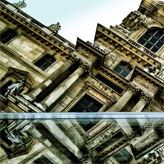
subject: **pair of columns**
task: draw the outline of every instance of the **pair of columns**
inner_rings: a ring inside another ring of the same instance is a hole
[[[49,107],[68,90],[77,79],[83,74],[85,70],[85,66],[80,66],[64,81],[53,91],[43,100],[40,104],[46,108]],[[50,86],[58,77],[73,65],[73,62],[70,60],[68,60],[62,65],[53,73],[46,79],[33,90],[28,96],[34,100],[36,99],[38,95],[44,92],[46,88]]]
[[[53,120],[44,120],[42,123],[49,131],[54,137],[55,138],[62,144],[73,154],[80,160],[84,158],[84,154],[81,151],[68,137],[58,126]],[[70,159],[66,155],[61,152],[60,151],[55,145],[55,143],[53,143],[46,138],[38,129],[36,129],[35,125],[31,125],[26,125],[23,130],[26,131],[27,131],[36,139],[41,143],[50,151],[56,156],[60,159],[59,160],[63,162],[64,163],[72,163]]]
[[[132,112],[141,112],[144,108],[145,106],[149,104],[150,100],[150,98],[143,94],[142,94],[138,102],[133,108],[131,111]]]
[[[68,78],[64,81],[53,91],[41,102],[42,105],[47,108],[51,106],[52,104],[56,102],[56,100],[60,98],[73,84],[80,76],[84,73],[85,69],[83,66],[79,66]]]
[[[73,65],[73,61],[69,60],[67,61],[59,67],[47,78],[41,83],[37,86],[36,85],[35,89],[30,92],[28,96],[33,100],[35,100],[40,94],[44,92],[47,87],[48,87],[61,75]]]
[[[129,87],[125,93],[123,95],[116,103],[116,104],[109,109],[110,112],[120,112],[123,108],[134,95],[135,93],[136,95],[136,89],[132,87]],[[148,103],[149,103],[150,99],[143,94],[142,93],[141,97],[137,103],[132,109],[131,112],[141,112]]]

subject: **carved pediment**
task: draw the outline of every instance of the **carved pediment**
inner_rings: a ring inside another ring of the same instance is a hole
[[[150,73],[141,69],[142,68],[136,67],[131,78],[132,83],[138,88],[140,89],[146,94],[152,97],[153,97],[157,94],[159,90],[164,87],[164,83],[157,77],[153,74],[153,75]]]
[[[26,80],[26,87],[31,88],[33,88],[36,84],[35,80],[33,78],[30,74],[31,73],[21,70],[11,67],[10,68],[9,66],[8,71],[5,75],[1,80],[2,81],[9,77],[13,79],[18,80],[25,78]]]

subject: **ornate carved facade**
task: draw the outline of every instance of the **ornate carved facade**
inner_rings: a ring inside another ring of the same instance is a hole
[[[156,0],[143,0],[140,5],[138,10],[132,12],[118,25],[107,28],[100,24],[97,25],[94,43],[82,41],[79,37],[75,46],[57,33],[61,28],[59,23],[51,25],[48,27],[39,22],[22,11],[20,8],[26,5],[22,0],[21,5],[11,4],[5,0],[1,0],[0,5],[0,33],[1,37],[0,46],[0,92],[0,120],[0,163],[25,164],[57,163],[58,164],[80,163],[95,164],[117,164],[121,163],[140,164],[164,163],[164,118],[163,114],[164,108],[164,2]]]

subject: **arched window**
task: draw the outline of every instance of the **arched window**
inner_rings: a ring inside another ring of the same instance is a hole
[[[138,42],[144,46],[149,49],[153,52],[157,52],[162,46],[164,43],[164,30],[157,28],[154,28],[150,29],[140,38]]]
[[[123,77],[126,77],[132,70],[128,63],[122,62],[113,70]]]

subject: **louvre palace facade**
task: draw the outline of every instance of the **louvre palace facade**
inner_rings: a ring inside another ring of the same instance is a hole
[[[136,11],[129,11],[129,15],[118,25],[108,27],[98,24],[95,34],[94,43],[77,38],[76,46],[70,42],[58,33],[61,27],[59,23],[46,26],[22,11],[21,7],[25,6],[24,0],[13,5],[5,0],[0,0],[0,54],[0,119],[0,163],[5,164],[122,164],[164,164],[164,120],[163,116],[164,106],[164,2],[157,0],[142,0],[140,6],[136,6]],[[32,117],[27,119],[25,114],[31,114]],[[52,115],[52,119],[46,118],[47,114]],[[73,114],[77,114],[77,118],[73,118]],[[7,117],[2,119],[5,113]],[[69,120],[66,115],[70,116]]]

